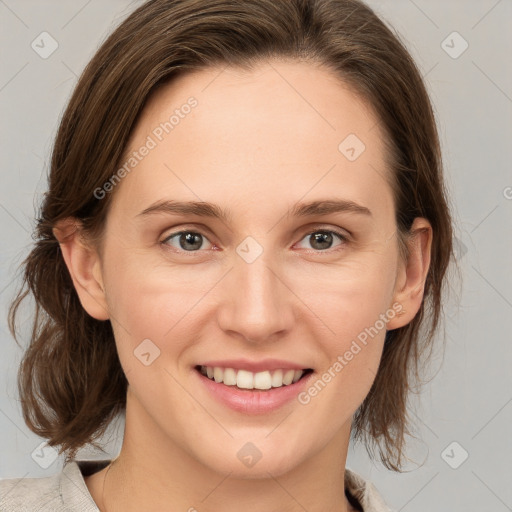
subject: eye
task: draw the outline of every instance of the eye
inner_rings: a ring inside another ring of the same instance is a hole
[[[209,241],[207,237],[200,232],[189,230],[183,230],[168,235],[161,243],[174,249],[178,252],[186,252],[191,253],[198,252],[202,249],[207,249],[204,245],[205,241]],[[339,238],[340,242],[337,247],[345,245],[349,240],[343,233],[333,230],[321,229],[317,229],[308,233],[302,240],[308,240],[312,247],[313,251],[318,252],[325,252],[332,247],[335,238]]]
[[[196,252],[202,248],[203,248],[203,242],[208,239],[203,234],[194,231],[186,230],[170,234],[160,243],[171,246],[179,251],[192,252]]]
[[[336,237],[342,242],[338,245],[343,245],[348,242],[348,238],[340,232],[332,230],[317,229],[317,230],[308,233],[302,240],[306,239],[312,244],[313,250],[321,252],[325,252],[332,247],[333,241]]]

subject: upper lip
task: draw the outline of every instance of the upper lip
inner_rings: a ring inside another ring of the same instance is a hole
[[[308,366],[288,361],[276,359],[265,359],[258,361],[252,361],[245,359],[233,359],[231,360],[213,360],[202,362],[199,366],[217,367],[239,369],[246,370],[255,373],[267,370],[270,371],[280,369],[289,369],[300,370],[309,369]]]

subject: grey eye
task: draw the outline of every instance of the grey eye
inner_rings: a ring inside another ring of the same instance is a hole
[[[172,234],[166,238],[163,242],[177,249],[182,250],[188,252],[194,252],[201,249],[204,240],[208,240],[201,234],[196,232],[190,231],[180,231],[180,232]],[[177,239],[178,246],[169,242],[173,240],[173,239]]]

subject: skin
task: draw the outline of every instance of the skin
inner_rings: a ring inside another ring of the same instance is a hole
[[[106,469],[86,478],[86,483],[101,511],[169,510],[230,511],[352,511],[344,493],[343,482],[352,417],[370,389],[380,361],[386,331],[408,324],[421,306],[430,258],[432,228],[426,219],[415,219],[408,262],[399,259],[392,193],[386,178],[383,138],[372,110],[330,71],[310,63],[275,60],[259,64],[254,70],[209,68],[179,77],[149,98],[126,151],[139,149],[155,128],[193,95],[199,104],[116,186],[100,251],[77,235],[72,218],[64,220],[54,229],[83,307],[93,318],[112,321],[119,358],[129,382],[125,433],[121,451],[105,479]],[[193,366],[208,359],[273,357],[292,361],[315,370],[315,380],[346,352],[358,334],[375,323],[396,302],[407,312],[394,318],[305,406],[294,400],[274,412],[259,416],[238,413],[213,400],[198,380]],[[233,212],[229,222],[189,215],[157,214],[139,217],[140,212],[159,199],[209,201]],[[370,208],[372,216],[346,212],[298,218],[285,215],[295,202],[328,199],[348,199]],[[337,147],[351,132],[364,142],[366,149],[355,161],[349,161]],[[146,367],[133,354],[143,339],[150,339],[161,350],[160,356]],[[164,246],[163,239],[183,229],[204,235],[199,250],[180,245],[178,236]],[[264,250],[250,265],[235,252],[248,235]],[[248,441],[254,444],[263,456],[252,468],[242,464],[236,454]],[[348,242],[333,236],[331,245],[316,245],[310,234],[322,230],[341,230]]]

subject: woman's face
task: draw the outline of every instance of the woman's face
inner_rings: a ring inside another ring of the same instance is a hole
[[[328,71],[306,63],[273,61],[246,73],[232,68],[203,70],[180,77],[159,90],[146,105],[130,141],[120,180],[103,188],[114,195],[106,226],[100,273],[120,359],[129,382],[128,409],[132,411],[131,433],[149,433],[151,441],[179,446],[184,453],[213,470],[253,476],[282,473],[331,447],[341,446],[348,438],[352,416],[367,394],[377,372],[386,330],[385,321],[396,317],[395,293],[400,271],[392,195],[386,176],[382,135],[375,117],[365,104]],[[279,368],[290,378],[289,369],[313,369],[297,382],[281,386]],[[197,369],[204,366],[232,367],[226,373],[216,369],[213,382]],[[191,202],[210,202],[209,208],[172,206]],[[272,389],[245,390],[233,385],[235,377],[242,388],[254,384]]]

